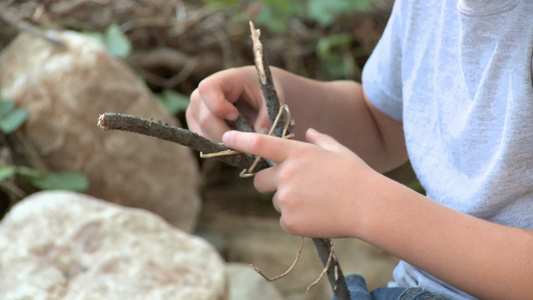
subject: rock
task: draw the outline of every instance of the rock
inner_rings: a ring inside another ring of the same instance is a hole
[[[70,192],[41,192],[28,197],[13,208],[0,224],[0,299],[193,299],[227,299],[227,290],[224,263],[213,247],[203,240],[174,228],[154,214],[142,210],[122,207],[84,195]]]
[[[56,35],[67,44],[67,49],[57,48],[42,39],[26,34],[21,34],[4,50],[0,57],[0,97],[13,100],[28,111],[29,117],[25,125],[25,131],[52,169],[81,171],[89,177],[90,185],[87,194],[122,205],[146,209],[161,216],[174,226],[190,232],[196,223],[201,204],[197,190],[199,181],[197,162],[188,148],[153,138],[136,134],[120,132],[105,132],[96,126],[99,114],[106,112],[116,112],[136,115],[176,125],[177,121],[158,105],[142,80],[120,61],[110,57],[98,43],[80,34],[72,32],[60,32]]]
[[[246,264],[238,263],[228,263],[226,266],[226,273],[229,283],[229,296],[228,300],[240,300],[244,299],[265,300],[283,300],[282,295],[278,292],[273,283],[268,282],[262,277],[254,271],[252,267]]]

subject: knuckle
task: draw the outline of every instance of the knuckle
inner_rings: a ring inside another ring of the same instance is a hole
[[[198,124],[203,128],[207,127],[212,121],[212,118],[210,114],[201,114],[199,118],[198,119]]]
[[[298,235],[300,232],[298,223],[295,220],[295,218],[291,218],[290,216],[281,215],[283,216],[280,219],[280,224],[281,226],[284,230],[285,231],[290,234]]]
[[[282,165],[283,167],[284,168],[280,168],[279,175],[278,179],[280,182],[289,183],[294,176],[294,170],[289,164],[288,166],[288,162],[286,162]]]
[[[259,192],[263,193],[270,192],[266,189],[265,185],[264,180],[262,176],[262,172],[258,172],[254,177],[254,186]]]
[[[283,188],[277,191],[278,201],[279,205],[286,211],[288,212],[292,211],[293,204],[291,200],[294,198],[291,196],[291,192],[287,188]]]
[[[254,135],[250,140],[250,146],[254,149],[260,149],[264,148],[265,144],[266,144],[264,140],[261,136],[258,135]]]
[[[206,94],[209,90],[213,88],[213,84],[211,79],[209,77],[204,79],[198,84],[198,88],[196,90],[201,97],[202,94]]]
[[[223,115],[225,106],[223,99],[218,99],[217,95],[218,95],[217,89],[221,89],[214,80],[207,78],[200,82],[199,86],[196,90],[198,95],[195,97],[195,101],[201,102],[205,104],[205,105],[209,111],[216,115]]]

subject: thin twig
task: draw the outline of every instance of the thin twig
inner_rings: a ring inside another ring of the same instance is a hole
[[[98,126],[105,130],[117,130],[133,132],[154,137],[182,145],[204,153],[212,153],[224,151],[229,149],[223,145],[201,136],[189,130],[172,126],[159,121],[150,120],[134,116],[116,113],[103,113],[98,120]],[[237,154],[217,157],[217,159],[238,168],[248,168],[254,161],[254,157],[245,153],[239,153]],[[256,168],[263,169],[270,166],[261,160]]]
[[[299,248],[298,252],[293,262],[289,268],[283,273],[277,276],[271,278],[265,275],[259,268],[252,264],[251,265],[257,273],[267,280],[269,282],[275,281],[284,277],[290,273],[293,269],[299,260],[303,248],[304,242],[305,237],[301,237]]]
[[[332,244],[330,239],[320,238],[313,238],[313,243],[314,243],[320,258],[324,266],[327,271],[327,276],[331,287],[336,298],[336,299],[341,300],[341,299],[346,300],[350,299],[350,294],[346,283],[345,278],[338,262],[334,255],[334,253],[330,262],[329,258],[332,254]]]
[[[17,16],[14,12],[10,11],[4,6],[0,6],[0,18],[4,20],[7,23],[21,31],[29,33],[44,39],[49,42],[53,45],[57,47],[65,47],[64,42],[59,39],[50,32],[44,31],[35,26],[30,23],[25,21]]]
[[[281,104],[273,82],[272,76],[267,58],[260,39],[260,30],[255,29],[254,24],[250,22],[251,37],[253,45],[255,64],[266,105],[272,123],[274,136],[283,137],[291,130],[294,124],[290,117],[281,119],[281,121],[277,120]],[[339,300],[346,300],[350,299],[350,294],[347,287],[343,273],[337,260],[334,255],[331,240],[322,238],[312,238],[320,258],[324,266],[324,270],[318,280],[322,278],[324,271],[326,273],[335,297]],[[308,289],[317,284],[316,280]]]
[[[255,64],[259,79],[259,81],[265,100],[269,116],[272,124],[273,124],[281,105],[277,92],[274,85],[268,59],[260,40],[261,33],[259,29],[256,29],[250,20],[251,39],[252,39]],[[289,121],[282,117],[281,121],[274,128],[274,136],[281,137],[283,128]],[[289,124],[289,134],[294,124]]]
[[[311,284],[310,284],[306,290],[306,293],[308,293],[310,289],[320,282],[320,281],[324,276],[327,272],[327,271],[330,267],[333,260],[334,254],[334,247],[332,243],[327,263],[318,278]]]

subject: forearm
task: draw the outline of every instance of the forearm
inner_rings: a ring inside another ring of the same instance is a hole
[[[309,128],[314,128],[333,137],[356,153],[373,168],[381,172],[389,170],[398,166],[405,162],[407,158],[401,122],[392,119],[380,112],[370,104],[364,93],[362,86],[356,82],[348,81],[320,82],[297,76],[273,67],[274,78],[278,82],[286,102],[290,107],[292,116],[296,123],[294,131],[298,140],[303,140],[305,131]]]
[[[364,229],[353,234],[358,237],[386,250],[454,286],[481,299],[524,299],[524,296],[533,294],[533,286],[531,282],[533,275],[533,231],[494,224],[456,211],[441,205],[388,179],[378,175],[373,197],[359,207],[361,217],[357,226]]]

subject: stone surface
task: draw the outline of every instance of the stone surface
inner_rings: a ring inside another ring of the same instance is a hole
[[[211,245],[203,240],[174,228],[152,213],[137,209],[125,208],[84,195],[68,192],[40,192],[27,198],[15,206],[0,224],[0,299],[193,299],[227,299],[227,285],[223,261]]]
[[[56,170],[74,170],[84,172],[90,179],[88,194],[119,204],[146,209],[160,215],[173,225],[189,232],[195,225],[200,208],[200,201],[197,190],[199,180],[197,163],[190,150],[181,146],[153,138],[131,133],[104,131],[95,126],[100,113],[115,112],[131,114],[162,121],[169,124],[176,124],[176,120],[165,112],[155,101],[152,94],[140,79],[120,61],[109,56],[98,43],[82,35],[71,32],[56,33],[67,44],[67,49],[56,48],[42,39],[26,34],[19,35],[0,55],[0,97],[13,100],[30,113],[25,126],[26,132],[51,167]]]
[[[283,299],[282,295],[278,292],[273,283],[268,282],[262,277],[254,271],[252,267],[247,264],[239,263],[228,263],[226,266],[226,273],[229,283],[229,300],[241,300],[245,299],[264,300],[281,300]]]

